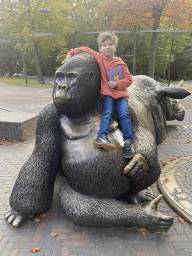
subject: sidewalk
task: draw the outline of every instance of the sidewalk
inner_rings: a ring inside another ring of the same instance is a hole
[[[52,102],[52,88],[40,87],[30,87],[10,85],[4,84],[0,81],[0,138],[4,138],[9,140],[22,141],[22,142],[28,140],[35,135],[36,128],[38,117],[39,111],[49,103]]]
[[[185,221],[183,224],[178,220],[178,214],[171,209],[163,199],[159,204],[159,209],[161,213],[175,217],[174,224],[168,232],[161,234],[157,234],[147,231],[146,233],[134,228],[128,227],[106,228],[96,228],[82,227],[75,225],[67,220],[61,209],[58,198],[58,194],[63,178],[58,176],[56,181],[52,207],[46,212],[46,216],[41,218],[40,222],[36,222],[32,219],[27,221],[18,229],[11,227],[4,219],[4,213],[8,208],[11,191],[17,176],[21,168],[34,149],[35,141],[35,136],[29,140],[21,143],[13,142],[1,142],[0,145],[0,243],[0,256],[23,256],[34,255],[30,250],[35,246],[39,246],[41,249],[34,254],[40,256],[77,256],[154,256],[164,256],[168,255],[187,256],[192,256],[192,225]],[[182,122],[174,121],[168,122],[166,139],[158,148],[159,160],[168,162],[173,158],[183,157],[192,155],[192,95],[181,101],[186,109],[186,119]],[[14,89],[22,89],[18,87],[10,87],[8,91],[12,90],[12,96],[7,94],[5,87],[2,84],[0,94],[0,105],[4,108],[19,110],[19,106],[26,104],[26,108],[22,108],[26,113],[37,113],[45,105],[51,101],[52,90],[50,89],[43,92],[38,88],[39,92],[30,88],[19,91]],[[13,105],[11,101],[11,97],[17,97],[21,100],[21,95],[25,95],[26,103],[21,103],[18,99],[18,104]],[[6,97],[10,97],[9,106],[1,104],[6,104],[8,98],[2,102],[3,90]],[[155,195],[159,194],[156,184],[151,187]],[[55,237],[50,234],[57,233]],[[28,106],[34,106],[33,109]]]

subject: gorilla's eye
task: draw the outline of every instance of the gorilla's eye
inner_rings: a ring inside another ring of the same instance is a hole
[[[77,78],[78,74],[79,73],[73,72],[71,72],[67,74],[68,77],[72,79]]]
[[[56,80],[61,81],[64,77],[64,75],[62,74],[57,74],[56,76]]]

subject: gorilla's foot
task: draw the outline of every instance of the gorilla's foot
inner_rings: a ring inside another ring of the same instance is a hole
[[[11,209],[9,209],[9,210],[5,212],[4,217],[6,221],[14,227],[18,227],[21,226],[25,219],[29,217],[20,214],[16,212]],[[31,219],[34,216],[30,216]]]
[[[139,204],[143,202],[147,202],[150,201],[155,198],[155,195],[151,192],[149,190],[145,189],[146,190],[143,190],[137,193],[132,195],[128,195],[128,194],[123,195],[122,199],[129,203],[130,204]]]
[[[146,228],[152,232],[160,233],[164,231],[168,231],[169,229],[173,224],[174,217],[166,216],[157,211],[157,206],[163,196],[162,194],[160,195],[152,200],[153,201],[148,202],[140,208],[144,209],[143,216],[147,215],[146,216]]]

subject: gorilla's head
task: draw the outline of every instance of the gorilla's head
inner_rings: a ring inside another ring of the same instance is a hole
[[[53,95],[53,100],[55,105],[59,112],[64,114],[70,117],[77,117],[85,114],[86,112],[95,107],[97,100],[100,96],[100,71],[99,66],[97,62],[94,57],[87,53],[80,53],[75,55],[71,58],[62,66],[56,71],[54,84]]]

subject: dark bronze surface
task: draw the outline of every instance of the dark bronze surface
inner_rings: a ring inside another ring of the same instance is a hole
[[[172,208],[180,215],[184,218],[191,223],[192,223],[192,170],[191,172],[192,166],[192,156],[189,157],[181,158],[170,162],[163,167],[161,175],[158,181],[158,187],[160,191],[164,196],[165,199]]]

